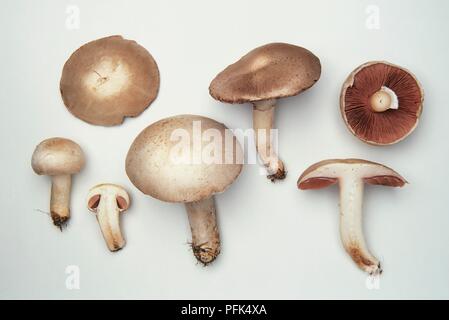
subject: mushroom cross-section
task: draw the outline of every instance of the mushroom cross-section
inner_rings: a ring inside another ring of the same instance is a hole
[[[424,97],[423,89],[417,79],[410,71],[387,62],[374,61],[363,64],[351,73],[343,85],[340,98],[340,107],[342,116],[348,129],[357,137],[364,142],[375,145],[391,145],[404,139],[415,130],[421,115]]]
[[[369,252],[364,239],[362,225],[362,207],[364,183],[375,185],[380,185],[394,187],[401,187],[405,185],[406,180],[393,170],[383,165],[373,162],[357,159],[345,159],[343,160],[327,160],[316,163],[305,170],[298,180],[298,188],[303,190],[314,189],[320,189],[334,184],[338,184],[340,189],[340,232],[342,241],[345,249],[359,267],[370,274],[381,273],[380,261]]]
[[[206,265],[214,261],[220,252],[220,241],[216,215],[214,195],[225,191],[240,174],[242,167],[242,151],[240,145],[233,134],[222,124],[212,119],[194,115],[181,115],[160,120],[150,125],[139,134],[130,147],[126,160],[126,171],[130,180],[140,191],[157,199],[168,202],[185,203],[192,234],[192,246],[193,252],[198,261]]]
[[[110,251],[114,252],[123,248],[126,243],[121,231],[120,224],[119,215],[128,209],[130,205],[130,199],[128,194],[124,188],[118,185],[112,184],[100,184],[90,189],[87,200],[87,206],[90,211],[95,213],[103,236]]]
[[[147,50],[134,41],[125,39],[120,36],[111,36],[87,43],[75,51],[64,65],[60,82],[60,89],[63,101],[69,111],[74,115],[82,120],[94,125],[111,126],[121,124],[125,117],[135,117],[142,113],[156,98],[159,88],[159,72],[156,62]]]
[[[217,100],[229,103],[253,103],[253,126],[256,142],[256,148],[262,162],[267,169],[268,177],[271,181],[278,179],[284,179],[286,173],[283,162],[279,158],[274,149],[271,132],[274,120],[274,110],[278,99],[296,95],[311,87],[319,80],[321,72],[320,60],[312,53],[306,49],[294,45],[283,43],[272,43],[256,48],[218,74],[212,81],[209,88],[210,95]]]
[[[80,146],[71,140],[62,138],[51,138],[41,142],[35,149],[32,158],[32,169],[39,175],[46,175],[51,176],[52,180],[50,207],[51,216],[54,224],[61,229],[66,223],[70,216],[70,203],[71,181],[71,176],[79,172],[83,167],[85,163],[84,155]]]

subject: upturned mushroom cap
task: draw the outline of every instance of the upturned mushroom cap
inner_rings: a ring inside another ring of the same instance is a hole
[[[422,111],[424,96],[423,89],[414,75],[405,68],[383,61],[373,61],[364,64],[355,69],[348,77],[342,87],[340,99],[340,107],[342,116],[350,132],[364,142],[375,145],[391,145],[404,139],[413,132],[418,124]],[[394,95],[396,107],[382,112],[374,112],[372,106],[372,99],[376,92],[382,92],[385,88]]]
[[[231,134],[223,124],[209,118],[193,115],[180,115],[160,120],[150,125],[139,134],[131,146],[126,159],[126,172],[132,183],[142,192],[160,200],[168,202],[191,202],[203,200],[217,193],[223,192],[240,174],[242,167],[242,162],[239,157],[242,153],[241,146],[232,134],[233,146],[225,146],[225,134]],[[213,140],[201,139],[207,133],[218,133],[223,139],[216,144],[222,146],[222,151],[219,157],[222,163],[205,163],[202,159],[206,146]],[[185,149],[180,150],[180,139],[178,134],[188,138]],[[200,121],[201,127],[200,137],[197,132],[193,132],[194,121]],[[233,160],[225,162],[225,158]],[[184,156],[186,161],[180,161]],[[213,132],[209,129],[215,129]]]
[[[32,169],[39,175],[47,175],[51,176],[64,175],[71,175],[79,172],[83,167],[85,163],[85,159],[84,154],[79,145],[71,140],[63,138],[51,138],[41,142],[36,148],[32,157]]]
[[[157,65],[153,58],[147,50],[134,41],[124,39],[120,36],[111,36],[87,43],[74,52],[64,65],[60,82],[60,89],[63,101],[70,112],[77,117],[91,124],[109,126],[121,124],[125,117],[135,117],[142,113],[152,102],[156,98],[159,88],[159,73]]]
[[[257,48],[251,51],[235,63],[229,66],[223,71],[217,75],[215,79],[211,82],[209,90],[211,96],[217,100],[230,103],[241,103],[272,99],[293,96],[311,87],[320,78],[321,70],[320,60],[312,53],[306,49],[294,45],[283,43],[272,43]]]
[[[319,189],[327,187],[337,183],[341,179],[355,176],[361,179],[366,183],[374,185],[379,185],[395,187],[402,187],[407,181],[400,175],[392,169],[381,164],[360,159],[331,159],[318,162],[305,170],[298,180],[298,188],[304,190],[315,189]]]

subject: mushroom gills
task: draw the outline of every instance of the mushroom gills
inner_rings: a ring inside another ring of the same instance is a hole
[[[191,244],[194,255],[199,262],[206,266],[216,259],[220,252],[220,240],[217,222],[214,196],[201,201],[185,203],[192,235],[192,242]]]
[[[364,142],[375,145],[391,145],[404,139],[413,132],[417,125],[422,112],[424,96],[423,89],[414,75],[409,71],[401,67],[387,62],[377,61],[371,61],[360,66],[351,73],[343,84],[340,97],[340,108],[343,119],[350,132]]]

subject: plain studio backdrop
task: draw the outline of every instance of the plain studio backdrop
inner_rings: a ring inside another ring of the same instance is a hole
[[[449,126],[448,63],[449,1],[382,1],[378,0],[264,1],[55,1],[49,1],[2,1],[0,16],[2,43],[0,54],[1,209],[0,220],[0,298],[181,298],[287,299],[310,298],[449,298],[449,196],[447,184],[449,180]],[[217,73],[252,49],[269,42],[287,42],[308,48],[322,60],[322,77],[313,88],[298,96],[279,101],[275,124],[279,131],[279,152],[287,167],[288,175],[285,181],[273,184],[261,175],[258,165],[247,165],[235,183],[216,199],[222,242],[222,253],[214,264],[206,268],[197,264],[188,245],[190,230],[183,205],[164,203],[140,193],[127,178],[124,168],[125,156],[132,141],[144,127],[164,117],[187,113],[208,116],[234,128],[248,129],[252,124],[251,106],[221,104],[209,97],[208,86]],[[142,115],[111,128],[89,125],[71,115],[64,106],[58,90],[63,65],[73,51],[88,41],[116,34],[135,40],[151,52],[160,69],[161,85],[158,98]],[[347,75],[357,66],[369,60],[385,60],[411,69],[425,89],[425,102],[421,121],[415,132],[404,141],[389,147],[375,147],[362,143],[346,129],[339,111],[340,88]],[[295,185],[299,175],[310,165],[322,159],[356,157],[387,164],[411,182],[402,189],[366,186],[364,205],[364,228],[369,247],[382,262],[384,271],[378,283],[372,283],[345,252],[339,239],[338,187],[315,191],[299,191]],[[35,175],[30,164],[33,149],[41,140],[55,136],[67,137],[78,142],[87,154],[87,167],[73,179],[72,217],[63,234],[52,224],[50,217],[38,210],[49,211],[50,178]],[[114,254],[108,251],[94,215],[85,208],[88,189],[101,181],[121,184],[131,193],[131,209],[121,218],[127,242],[125,249]]]

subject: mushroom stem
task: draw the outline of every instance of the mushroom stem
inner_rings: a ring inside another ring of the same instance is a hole
[[[191,229],[192,237],[192,246],[193,252],[197,260],[206,266],[216,259],[220,252],[220,241],[219,232],[217,224],[214,196],[211,197],[201,201],[187,203],[185,204]]]
[[[261,159],[268,172],[267,178],[273,182],[276,180],[280,180],[284,179],[286,175],[283,162],[279,158],[274,149],[272,140],[271,129],[273,128],[274,118],[274,112],[276,100],[267,100],[254,102],[253,107],[253,129],[255,130],[256,148]]]
[[[399,105],[398,98],[394,91],[387,87],[382,86],[380,90],[376,92],[371,96],[370,101],[371,107],[374,112],[382,112],[386,111],[390,109],[398,109]]]
[[[126,242],[123,237],[121,231],[119,221],[119,215],[120,213],[115,196],[103,195],[99,203],[97,211],[97,219],[99,223],[103,236],[110,251],[114,252],[119,250],[124,247]]]
[[[52,185],[51,190],[50,209],[51,215],[54,225],[58,227],[62,230],[62,228],[66,223],[70,216],[70,203],[71,181],[71,175],[59,175],[57,176],[52,176]]]
[[[340,180],[340,232],[343,245],[345,249],[359,267],[370,274],[380,274],[382,271],[379,260],[370,253],[364,240],[362,221],[362,206],[364,186],[364,182],[362,179],[354,177],[347,177]]]

